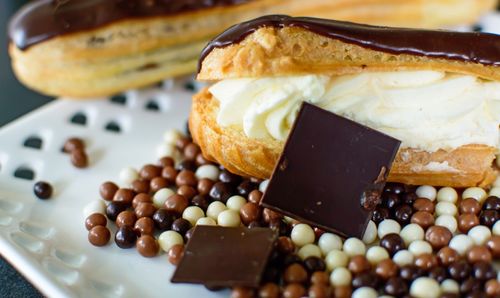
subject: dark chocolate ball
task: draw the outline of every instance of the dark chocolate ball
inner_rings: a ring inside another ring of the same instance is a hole
[[[53,190],[52,185],[48,183],[43,181],[36,182],[33,189],[34,193],[38,198],[43,200],[48,199],[52,196]]]
[[[118,229],[118,230],[115,235],[115,242],[117,246],[124,249],[134,247],[137,239],[137,235],[133,228],[128,226],[123,226]]]

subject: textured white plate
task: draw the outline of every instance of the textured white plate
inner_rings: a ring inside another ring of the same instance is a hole
[[[118,173],[125,166],[139,167],[144,164],[156,161],[156,147],[162,140],[164,130],[171,128],[183,129],[188,115],[191,93],[184,87],[188,79],[166,82],[163,87],[127,92],[125,106],[105,99],[89,101],[56,101],[0,129],[0,253],[48,297],[213,297],[228,296],[228,291],[218,293],[210,292],[201,286],[172,285],[169,281],[174,268],[169,264],[165,255],[150,259],[143,258],[134,249],[122,250],[112,243],[105,248],[95,248],[88,243],[82,210],[89,201],[99,198],[98,189],[102,182],[108,180],[119,182]],[[86,142],[91,164],[89,168],[83,170],[72,167],[67,155],[60,152],[64,141],[71,136],[82,137]],[[32,194],[33,183],[38,180],[45,180],[54,184],[55,194],[50,200],[41,201]],[[500,19],[497,14],[489,14],[480,24],[485,32],[500,32]],[[13,177],[16,170],[25,167],[30,169],[36,174],[33,181]],[[26,139],[34,135],[43,141],[41,149],[28,148],[23,145]],[[87,119],[87,125],[75,125],[70,120],[77,113],[83,113]],[[111,132],[104,128],[111,122],[119,124],[121,133]],[[151,100],[158,104],[160,111],[151,111],[144,108]]]

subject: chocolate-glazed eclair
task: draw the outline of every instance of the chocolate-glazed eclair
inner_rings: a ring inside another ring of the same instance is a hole
[[[195,95],[190,118],[190,129],[194,139],[201,147],[207,158],[215,160],[231,171],[244,175],[269,178],[302,102],[306,101],[390,135],[402,141],[402,145],[388,177],[389,181],[402,182],[407,184],[463,187],[490,184],[496,175],[492,165],[499,147],[500,95],[500,36],[482,33],[463,33],[446,31],[417,30],[361,25],[352,23],[310,18],[296,18],[275,15],[263,17],[232,27],[211,41],[204,50],[200,59],[198,79],[217,82]]]
[[[106,95],[154,83],[163,79],[195,71],[198,54],[209,39],[233,24],[265,14],[276,13],[330,17],[378,24],[383,23],[410,26],[435,26],[470,22],[490,7],[495,0],[426,0],[412,1],[390,0],[308,0],[192,0],[186,1],[144,0],[39,0],[25,6],[11,20],[9,30],[11,42],[10,49],[14,70],[21,81],[32,88],[46,94],[82,97]]]

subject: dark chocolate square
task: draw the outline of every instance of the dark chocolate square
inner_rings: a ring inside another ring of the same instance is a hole
[[[237,286],[258,287],[266,265],[278,235],[276,231],[268,228],[254,228],[250,229],[242,227],[234,228],[215,226],[196,226],[193,234],[186,246],[183,257],[170,280],[174,283],[196,283],[214,287],[230,287]]]
[[[365,193],[381,193],[385,183],[385,176],[388,172],[400,145],[400,141],[370,128],[305,102],[298,115],[262,200],[262,205],[298,220],[344,236],[362,238],[371,214],[369,210],[360,206]]]

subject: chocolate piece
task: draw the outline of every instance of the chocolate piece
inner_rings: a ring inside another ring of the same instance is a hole
[[[231,228],[216,226],[196,226],[194,232],[185,248],[184,256],[177,267],[171,280],[175,283],[185,282],[202,284],[214,287],[228,287],[239,286],[258,287],[267,262],[277,238],[277,233],[268,228]]]
[[[34,193],[38,198],[43,200],[48,199],[52,196],[53,190],[53,189],[52,185],[48,183],[43,181],[40,181],[35,184],[33,189]]]
[[[68,1],[58,0],[39,0],[25,6],[13,17],[9,25],[9,38],[23,51],[31,46],[60,35],[90,30],[126,19],[137,19],[158,16],[167,16],[187,12],[217,7],[243,4],[251,0],[178,0],[174,1],[108,0]],[[103,42],[104,37],[96,37],[88,43],[98,44]]]
[[[372,26],[339,21],[306,17],[292,17],[284,15],[269,15],[235,25],[212,40],[201,53],[198,70],[201,70],[201,66],[204,59],[214,48],[221,48],[238,43],[257,30],[262,27],[273,27],[277,28],[290,27],[299,27],[327,37],[374,50],[397,55],[406,54],[474,63],[496,66],[500,65],[499,55],[500,39],[497,35],[493,34],[473,32],[456,32],[440,30],[429,30]]]
[[[361,206],[361,200],[366,190],[382,192],[385,183],[374,183],[383,167],[389,169],[400,145],[400,141],[357,123],[324,110],[308,103],[304,103],[298,115],[287,142],[264,195],[261,204],[266,207],[315,226],[346,236],[362,237],[371,214]]]

